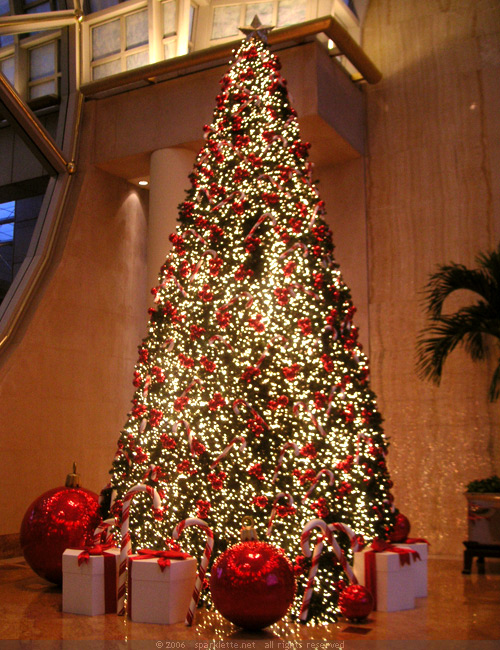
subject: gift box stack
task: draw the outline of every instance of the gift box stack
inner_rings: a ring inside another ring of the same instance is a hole
[[[368,588],[374,598],[376,610],[389,612],[415,608],[415,598],[427,597],[427,568],[428,546],[426,540],[408,540],[404,543],[393,544],[376,540],[365,549],[354,553],[354,572],[359,583]]]

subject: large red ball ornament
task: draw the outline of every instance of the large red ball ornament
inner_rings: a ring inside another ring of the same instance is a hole
[[[405,542],[407,538],[410,531],[411,526],[409,521],[405,515],[398,513],[396,516],[395,523],[393,528],[389,534],[389,540],[393,543],[401,543]]]
[[[343,589],[339,597],[339,608],[343,616],[351,621],[358,622],[365,620],[369,615],[373,609],[373,598],[370,592],[364,586],[357,584],[352,584]]]
[[[91,545],[93,540],[93,532],[101,520],[97,494],[80,487],[57,487],[43,494],[30,505],[25,514],[21,525],[20,542],[25,560],[38,575],[50,582],[62,584],[62,554],[66,548],[76,548],[86,545]]]
[[[239,627],[251,630],[262,629],[278,621],[285,615],[293,600],[295,592],[295,580],[292,566],[282,550],[263,542],[249,541],[233,546],[220,556],[211,570],[210,588],[215,607],[224,617]]]

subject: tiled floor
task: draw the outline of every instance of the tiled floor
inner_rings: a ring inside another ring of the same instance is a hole
[[[472,575],[461,575],[462,562],[458,560],[430,558],[429,563],[429,597],[417,600],[416,609],[390,613],[374,612],[365,624],[353,624],[342,620],[329,627],[296,625],[290,622],[281,622],[260,633],[252,634],[238,630],[215,613],[198,610],[194,627],[187,628],[182,624],[164,626],[133,623],[125,618],[112,615],[89,617],[63,613],[61,609],[61,590],[48,584],[32,572],[21,557],[0,561],[0,640],[109,640],[98,646],[107,648],[115,645],[110,640],[134,642],[140,640],[150,640],[151,648],[202,647],[194,644],[174,644],[168,645],[167,641],[239,640],[241,647],[250,647],[243,641],[250,639],[258,643],[252,647],[285,650],[308,647],[317,648],[319,644],[303,644],[305,640],[334,639],[336,644],[328,643],[328,647],[349,647],[350,642],[356,640],[500,640],[500,561],[486,560],[486,574],[479,575],[474,565]],[[353,643],[353,647],[376,647]],[[292,644],[280,643],[284,640],[296,642]],[[239,644],[233,643],[231,648],[237,648]]]

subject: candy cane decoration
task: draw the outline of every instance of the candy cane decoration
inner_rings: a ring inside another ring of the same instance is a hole
[[[121,531],[121,541],[120,562],[118,578],[117,611],[118,615],[124,615],[125,611],[126,579],[127,558],[131,553],[132,548],[129,531],[129,520],[130,504],[133,498],[140,492],[146,492],[153,498],[153,509],[158,511],[161,507],[161,503],[159,495],[155,488],[142,484],[138,484],[130,489],[125,496],[123,501]]]
[[[181,419],[175,423],[172,428],[172,431],[175,435],[179,426],[182,425],[185,427],[187,435],[191,455],[195,455],[193,447],[194,437],[193,439],[191,427],[185,419]]]
[[[280,340],[287,343],[284,347],[288,347],[288,341],[285,336],[280,334],[273,337],[271,339],[268,343],[264,352],[259,359],[255,365],[258,369],[262,363],[269,354],[272,347],[277,340]]]
[[[293,449],[296,457],[299,456],[300,451],[298,445],[291,441],[289,441],[283,445],[278,460],[273,477],[271,482],[274,483],[279,473],[279,471],[283,463],[284,457],[288,449]]]
[[[311,229],[317,216],[319,211],[324,209],[323,208],[323,207],[319,201],[315,207],[313,213],[313,214],[309,223],[309,229]],[[315,189],[316,193],[318,192]],[[311,188],[314,189],[316,188]]]
[[[190,234],[191,234],[200,240],[204,245],[208,245],[207,241],[194,229],[188,229],[181,234],[181,236],[184,240],[185,235]]]
[[[240,297],[244,297],[249,298],[244,308],[246,309],[250,308],[253,303],[254,299],[251,293],[247,292],[241,292],[235,296],[226,304],[222,305],[219,309],[221,311],[225,310],[237,302]]]
[[[356,447],[355,464],[357,465],[361,464],[360,461],[361,442],[363,439],[366,440],[370,440],[370,435],[365,432],[359,432],[357,438],[356,443]]]
[[[245,400],[241,398],[237,398],[233,403],[233,410],[237,416],[241,414],[240,408],[239,410],[238,406],[240,403],[244,404],[250,411],[253,417],[259,418],[266,427],[266,428],[270,428],[266,422],[258,412]]]
[[[313,480],[311,486],[302,499],[303,504],[312,493],[316,487],[322,474],[326,474],[329,478],[329,486],[333,485],[334,481],[334,475],[332,471],[328,469],[324,468],[319,471]]]
[[[182,394],[181,397],[185,397],[190,390],[197,384],[200,386],[201,390],[205,389],[204,388],[204,387],[201,380],[197,377],[196,376],[193,380],[187,387]]]
[[[233,346],[222,336],[220,335],[213,335],[209,340],[209,344],[214,346],[217,341],[221,341],[232,353],[234,350]]]
[[[257,182],[267,180],[275,187],[279,190],[283,192],[286,198],[290,198],[292,196],[290,192],[270,176],[267,174],[263,174],[257,178]]]
[[[143,390],[142,392],[143,396],[144,397],[146,397],[148,395],[150,386],[152,381],[151,375],[147,375],[145,379]]]
[[[140,434],[144,432],[146,428],[148,423],[148,419],[147,418],[143,418],[140,424],[139,430]]]
[[[242,451],[246,446],[246,440],[244,436],[235,436],[213,463],[210,465],[210,469],[212,469],[228,454],[231,449],[238,441],[241,443],[239,451]]]
[[[101,537],[104,532],[106,534],[105,543],[112,541],[113,537],[111,531],[110,533],[110,528],[114,526],[115,522],[114,518],[110,518],[103,521],[98,525],[94,531],[93,536],[93,545],[94,547],[101,544]]]
[[[172,351],[174,347],[175,342],[173,338],[167,338],[162,344],[161,348],[165,348],[169,351]]]
[[[189,279],[190,284],[191,283],[199,271],[203,262],[203,260],[206,256],[210,256],[214,259],[218,258],[217,257],[217,252],[211,249],[207,251],[206,251],[202,254],[200,259],[193,270],[191,275]]]
[[[291,295],[295,296],[295,292],[294,289],[299,290],[306,294],[307,295],[312,297],[317,300],[319,300],[319,298],[318,294],[317,294],[311,290],[307,289],[304,285],[296,283],[292,283],[288,285]]]
[[[122,449],[118,449],[114,457],[114,460],[116,460],[121,456],[123,456],[126,460],[129,466],[130,466],[131,462],[130,458],[127,452]]]
[[[194,618],[194,614],[199,598],[203,586],[203,582],[211,555],[214,543],[214,538],[213,533],[204,521],[197,518],[189,518],[180,522],[174,529],[172,536],[173,540],[177,540],[184,529],[191,526],[196,526],[202,529],[206,535],[206,543],[202,559],[199,567],[196,581],[191,600],[186,617],[185,624],[191,626]]]
[[[299,248],[302,249],[304,259],[308,254],[308,250],[306,245],[302,242],[297,242],[278,257],[282,258],[281,259],[287,258],[286,257]]]
[[[323,543],[325,539],[330,543],[336,556],[347,575],[351,584],[357,584],[357,580],[350,566],[347,562],[344,553],[333,536],[332,531],[323,520],[315,519],[307,523],[303,530],[301,537],[301,545],[303,552],[306,557],[311,557],[311,552],[309,544],[309,540],[311,533],[314,528],[319,528],[324,535],[316,542],[312,556],[312,562],[302,603],[299,618],[302,621],[306,621],[313,591],[314,580],[318,569],[320,556],[323,549]]]
[[[186,292],[178,280],[173,276],[167,280],[166,283],[167,283],[171,280],[173,280],[174,284],[176,285],[183,297],[187,297],[187,293]]]
[[[270,536],[273,526],[273,522],[277,512],[277,502],[282,498],[286,498],[290,506],[294,506],[294,501],[292,496],[288,493],[279,493],[274,499],[272,509],[268,523],[266,535]]]
[[[344,533],[349,537],[351,548],[353,552],[359,551],[363,546],[358,535],[347,525],[339,522],[335,522],[331,524],[328,524],[328,528],[332,531],[332,534],[335,529]]]
[[[325,437],[326,433],[322,426],[317,419],[311,412],[304,402],[296,402],[293,408],[293,412],[297,417],[298,410],[302,407],[306,412],[309,416],[313,424],[320,434]]]
[[[232,200],[235,195],[238,195],[238,199],[240,202],[246,198],[246,194],[244,192],[240,191],[234,191],[229,195],[222,200],[217,204],[211,208],[211,212],[217,210],[223,205],[231,200]]]
[[[158,479],[158,467],[152,464],[151,464],[144,474],[143,478],[142,479],[143,483],[146,479],[150,478],[151,480],[156,482]]]
[[[272,214],[268,212],[262,215],[257,221],[248,234],[245,238],[245,241],[249,239],[255,231],[268,216],[271,219],[273,226],[276,226],[276,219],[273,214]]]

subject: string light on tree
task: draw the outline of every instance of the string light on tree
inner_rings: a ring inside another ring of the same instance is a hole
[[[141,482],[156,488],[162,498],[163,519],[155,519],[145,495],[138,495],[130,509],[129,531],[133,547],[161,548],[177,523],[193,516],[206,522],[215,535],[213,559],[237,542],[242,519],[252,516],[261,539],[283,549],[293,560],[298,586],[293,613],[297,617],[311,559],[301,557],[300,536],[305,524],[315,517],[348,525],[367,540],[387,534],[394,517],[386,459],[387,448],[374,395],[369,386],[368,364],[359,343],[351,296],[333,256],[332,234],[325,221],[325,206],[312,179],[312,166],[308,159],[309,143],[301,142],[296,112],[291,106],[278,57],[270,52],[260,37],[271,29],[254,23],[221,81],[212,123],[204,126],[205,143],[196,160],[185,201],[179,206],[179,224],[170,238],[173,248],[159,274],[147,336],[141,343],[133,380],[136,390],[111,471],[117,513],[129,488]],[[309,617],[322,622],[336,620],[341,569],[330,554],[321,555]],[[196,529],[188,529],[182,542],[195,557],[204,544]],[[348,538],[339,533],[339,541],[347,556],[351,552]],[[205,589],[200,601],[210,597]]]

